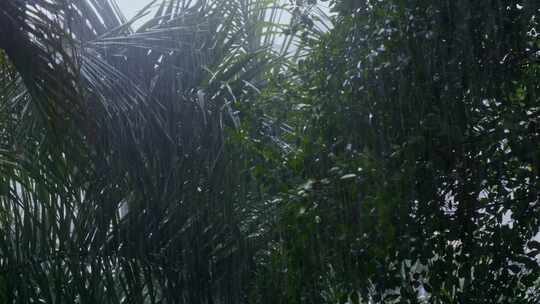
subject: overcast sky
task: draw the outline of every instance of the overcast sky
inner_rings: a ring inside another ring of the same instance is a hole
[[[146,4],[150,3],[151,0],[116,0],[123,12],[126,17],[129,18],[135,15],[136,12],[143,8]],[[328,12],[328,8],[324,5],[323,4],[319,4],[320,7],[326,12]]]
[[[117,2],[126,17],[129,18],[133,16],[136,12],[144,7],[144,6],[150,2],[150,0],[117,0]]]

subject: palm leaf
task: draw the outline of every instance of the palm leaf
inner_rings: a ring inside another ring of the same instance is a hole
[[[7,282],[7,302],[26,303],[37,301],[67,303],[82,301],[93,303],[237,303],[243,301],[250,276],[252,249],[247,245],[246,232],[240,228],[244,200],[238,190],[242,185],[241,177],[234,171],[241,167],[241,161],[232,157],[225,143],[225,129],[238,124],[234,103],[242,102],[270,69],[279,70],[283,61],[270,45],[279,27],[274,22],[279,14],[272,2],[251,0],[169,1],[153,1],[131,20],[125,20],[113,0],[52,1],[48,0],[11,0],[0,3],[0,42],[2,71],[12,71],[0,79],[0,136],[5,139],[0,147],[0,225],[4,228],[0,234],[0,278]],[[153,12],[155,16],[136,29],[132,25]]]

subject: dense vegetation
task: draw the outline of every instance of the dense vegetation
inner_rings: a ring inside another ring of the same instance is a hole
[[[330,18],[318,10],[316,1],[212,0],[154,0],[132,20],[126,20],[111,0],[7,0],[0,3],[0,303],[540,303],[540,242],[534,239],[540,228],[540,1],[511,1],[335,0]],[[285,23],[280,17],[286,10],[293,16]]]

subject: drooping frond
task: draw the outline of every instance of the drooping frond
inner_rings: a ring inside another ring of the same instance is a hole
[[[249,283],[250,247],[241,228],[242,188],[241,161],[230,156],[224,138],[226,128],[236,128],[239,118],[235,104],[250,100],[264,83],[265,73],[282,69],[283,57],[270,45],[279,31],[277,7],[270,1],[241,0],[153,1],[131,20],[124,19],[113,0],[9,0],[0,2],[0,48],[6,50],[2,56],[2,69],[13,72],[3,74],[0,84],[0,137],[9,137],[0,148],[0,192],[0,225],[7,228],[0,233],[0,278],[7,282],[8,298],[20,302],[74,303],[82,299],[95,303],[238,303],[245,297],[244,289]]]

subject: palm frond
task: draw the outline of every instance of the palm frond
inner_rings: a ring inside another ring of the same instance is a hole
[[[282,69],[283,57],[271,47],[280,27],[277,23],[280,8],[269,1],[241,0],[153,1],[131,20],[126,20],[112,0],[51,1],[47,0],[10,0],[0,3],[0,48],[4,49],[1,68],[14,71],[0,79],[0,136],[7,138],[0,147],[0,226],[5,227],[0,234],[0,279],[7,281],[8,302],[23,303],[42,301],[49,303],[74,303],[82,300],[94,303],[237,303],[243,301],[250,276],[251,250],[239,217],[243,213],[241,161],[232,157],[225,143],[225,129],[239,125],[235,105],[251,97],[269,71]],[[151,18],[136,28],[132,25],[152,14]]]

